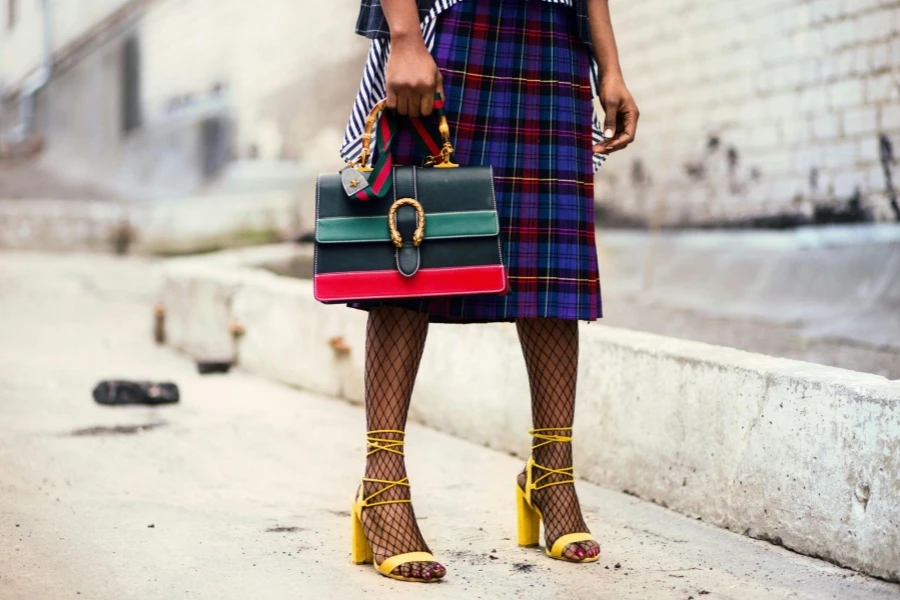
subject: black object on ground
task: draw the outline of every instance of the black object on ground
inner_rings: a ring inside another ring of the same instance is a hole
[[[96,402],[100,404],[113,406],[122,405],[156,405],[178,403],[180,398],[178,387],[173,383],[140,382],[120,380],[101,381],[93,390],[93,396]]]
[[[200,374],[205,374],[228,373],[233,365],[233,362],[229,361],[221,361],[208,360],[204,361],[196,361],[197,369]]]

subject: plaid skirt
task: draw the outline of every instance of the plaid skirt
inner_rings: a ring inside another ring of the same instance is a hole
[[[353,303],[348,306],[364,309],[387,303],[427,313],[432,322],[475,323],[542,317],[592,321],[602,316],[594,221],[592,131],[591,54],[578,35],[574,11],[565,5],[530,1],[461,0],[438,17],[433,55],[444,77],[445,102],[458,164],[493,166],[504,261],[509,271],[510,293],[506,295]],[[420,165],[423,158],[411,134],[401,129],[392,146],[395,164]]]

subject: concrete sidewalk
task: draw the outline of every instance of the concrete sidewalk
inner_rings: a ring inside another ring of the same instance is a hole
[[[2,253],[0,257],[0,550],[0,599],[311,598],[579,598],[693,599],[816,598],[900,598],[900,586],[888,584],[694,521],[634,498],[586,484],[579,487],[588,520],[604,548],[600,563],[580,567],[548,560],[537,551],[517,548],[514,543],[512,485],[521,464],[517,459],[411,425],[408,448],[417,509],[426,537],[450,573],[444,584],[427,587],[393,582],[348,562],[347,508],[362,468],[363,411],[338,401],[299,392],[243,373],[201,379],[187,359],[151,345],[150,308],[160,283],[153,262],[109,258]],[[182,386],[183,404],[165,409],[107,409],[92,404],[90,387],[102,377],[155,377],[175,380]]]

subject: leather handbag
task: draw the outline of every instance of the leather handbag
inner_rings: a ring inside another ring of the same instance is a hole
[[[325,303],[506,293],[508,288],[507,270],[503,264],[492,170],[490,166],[465,167],[452,163],[453,148],[441,98],[436,96],[435,105],[443,144],[438,143],[420,119],[408,119],[418,143],[431,153],[423,167],[393,165],[390,145],[399,127],[398,117],[385,109],[382,100],[368,117],[360,156],[337,173],[321,174],[317,181],[314,290],[315,298]],[[378,159],[373,167],[370,148],[376,121]]]

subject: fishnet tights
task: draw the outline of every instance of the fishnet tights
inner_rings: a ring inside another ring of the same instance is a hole
[[[517,320],[517,327],[531,387],[534,429],[569,428],[573,425],[578,361],[578,322],[545,318]],[[548,548],[562,535],[573,533],[590,533],[583,519],[574,485],[557,485],[533,491],[532,499],[544,516],[545,541]],[[555,470],[573,465],[571,443],[549,443],[533,449],[535,463]],[[596,542],[588,541],[569,544],[562,554],[568,559],[576,561],[597,555],[600,549]],[[544,479],[539,485],[567,480],[567,476],[552,474]],[[562,429],[543,432],[552,435],[571,436],[571,431]],[[527,475],[523,472],[519,477],[519,485],[524,488]],[[535,480],[545,473],[536,467],[532,476]],[[534,439],[533,446],[541,444],[542,440]]]
[[[428,330],[428,315],[396,307],[383,306],[370,310],[367,327],[365,374],[366,412],[368,431],[396,430],[404,432],[413,387],[423,352]],[[412,552],[429,551],[417,525],[411,503],[371,506],[362,511],[363,528],[378,563],[397,555]],[[378,451],[368,455],[365,478],[399,482],[406,477],[404,456],[385,451]],[[406,577],[430,579],[444,577],[444,567],[434,562],[416,562],[397,567],[392,573]],[[410,487],[396,486],[372,499],[372,502],[410,499]],[[364,482],[363,494],[368,497],[384,488],[385,484]],[[401,434],[380,433],[372,437],[388,440],[401,440]]]

